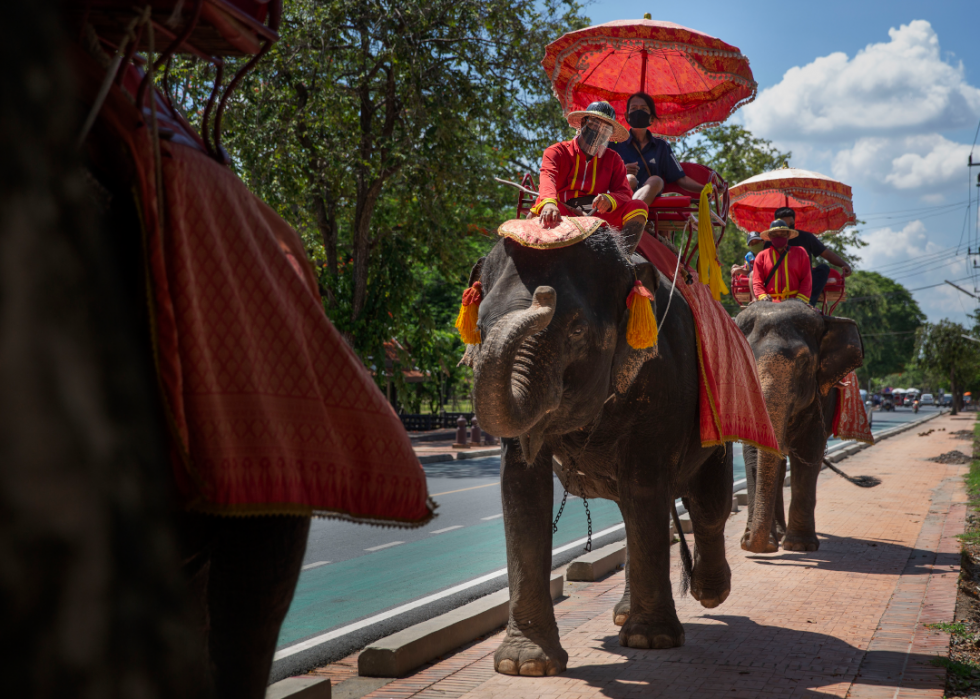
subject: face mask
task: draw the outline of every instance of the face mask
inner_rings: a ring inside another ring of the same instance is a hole
[[[773,236],[770,241],[773,247],[778,250],[782,249],[788,245],[789,240],[785,237]]]
[[[764,247],[764,241],[760,241],[760,242],[749,245],[749,249],[753,254],[758,255]]]
[[[609,124],[596,119],[591,119],[582,125],[579,136],[581,149],[590,157],[603,154],[613,132],[613,126]]]
[[[649,127],[651,122],[651,116],[647,112],[640,110],[635,110],[627,115],[627,123],[633,128],[637,128],[640,129]]]

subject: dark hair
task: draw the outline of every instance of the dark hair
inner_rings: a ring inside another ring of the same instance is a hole
[[[793,209],[788,207],[784,207],[777,209],[774,213],[775,218],[780,219],[787,217],[793,217],[795,220],[795,213]]]
[[[657,115],[654,101],[651,96],[643,92],[638,92],[631,95],[626,102],[626,112],[628,112],[630,102],[635,98],[639,98],[644,100],[649,108],[650,109],[651,117],[656,117]]]

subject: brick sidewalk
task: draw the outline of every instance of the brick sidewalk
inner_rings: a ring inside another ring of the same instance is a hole
[[[674,599],[686,632],[686,646],[667,651],[620,648],[611,610],[623,592],[623,571],[596,583],[566,583],[565,595],[555,606],[564,648],[569,652],[568,671],[555,678],[508,677],[494,673],[492,656],[502,633],[473,644],[443,660],[366,695],[373,699],[539,697],[570,699],[666,696],[671,697],[942,697],[946,669],[932,665],[930,659],[947,653],[949,637],[924,625],[953,619],[959,563],[958,534],[963,531],[966,511],[962,477],[968,467],[933,463],[925,460],[956,448],[969,453],[971,442],[950,437],[949,431],[972,428],[972,421],[943,416],[927,424],[937,432],[921,438],[914,429],[840,462],[849,475],[875,475],[884,481],[876,489],[861,489],[826,470],[820,476],[816,517],[821,549],[813,553],[746,554],[737,544],[745,525],[746,511],[733,515],[726,530],[733,588],[729,599],[717,609],[707,610],[690,597]],[[335,685],[354,674],[356,663],[353,657],[314,672],[333,678]],[[672,580],[680,580],[680,564],[674,547]]]

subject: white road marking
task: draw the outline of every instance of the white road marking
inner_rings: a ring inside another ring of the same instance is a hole
[[[320,561],[309,564],[303,566],[302,569],[303,571],[319,567],[330,563],[330,561]]]
[[[372,552],[380,550],[406,543],[401,541],[396,541],[390,543],[370,548],[366,548],[365,551]]]
[[[506,574],[508,569],[503,568],[453,587],[408,603],[368,618],[284,648],[274,655],[274,661],[278,661],[348,634],[373,625],[391,618],[482,584]],[[553,555],[587,543],[586,537],[552,550]],[[594,534],[592,539],[596,539],[624,528],[625,524],[621,523]]]
[[[458,529],[463,527],[463,525],[456,525],[438,530],[430,532],[430,534],[439,534]]]
[[[485,521],[491,520],[503,517],[502,512],[501,514],[497,514],[492,516],[481,518],[484,522]]]

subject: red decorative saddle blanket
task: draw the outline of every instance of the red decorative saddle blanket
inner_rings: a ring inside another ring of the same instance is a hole
[[[843,440],[855,440],[874,445],[874,439],[868,422],[866,408],[861,398],[858,380],[855,373],[851,372],[844,380],[845,386],[838,389],[838,396],[833,423],[833,435]]]
[[[301,239],[287,223],[248,190],[234,173],[194,148],[161,139],[164,228],[160,227],[150,135],[139,114],[115,87],[99,116],[131,153],[145,229],[157,365],[172,436],[175,481],[187,509],[225,515],[313,514],[387,525],[418,526],[432,519],[434,505],[428,497],[424,474],[401,422],[365,368],[325,315]],[[86,87],[97,85],[95,72]]]
[[[779,448],[764,400],[753,353],[745,337],[719,303],[713,299],[707,286],[701,283],[696,272],[684,266],[675,285],[690,307],[695,320],[701,381],[699,386],[701,439],[704,447],[732,441],[745,443],[779,454]],[[637,250],[671,281],[677,266],[677,257],[665,245],[649,234],[644,234]],[[688,286],[683,279],[689,272],[695,281]]]

